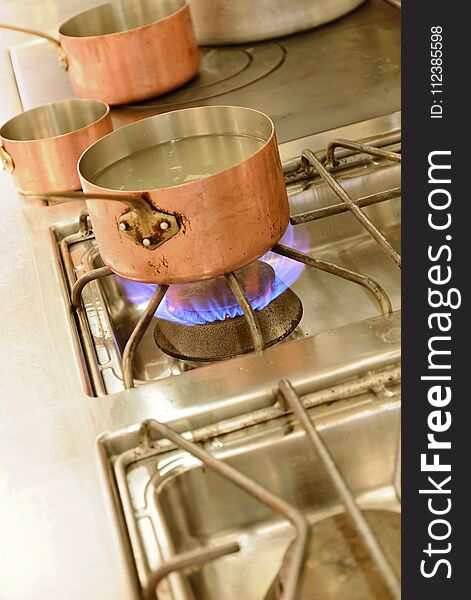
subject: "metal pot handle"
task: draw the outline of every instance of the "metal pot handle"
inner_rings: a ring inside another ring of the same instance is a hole
[[[57,200],[74,201],[83,199],[90,200],[120,202],[125,204],[130,208],[119,216],[117,226],[121,233],[132,240],[137,244],[149,250],[153,250],[177,234],[180,229],[180,223],[176,215],[158,210],[154,207],[145,193],[138,196],[124,195],[109,193],[89,193],[81,191],[74,192],[52,193],[39,194],[35,193],[23,193],[24,196],[38,198],[44,200]]]
[[[13,159],[11,156],[4,147],[3,147],[0,142],[0,162],[3,170],[11,174],[14,170],[14,164]]]
[[[65,52],[62,47],[60,41],[52,36],[43,32],[32,29],[27,28],[19,27],[12,25],[0,23],[0,29],[4,29],[28,34],[39,37],[45,39],[53,44],[56,48],[61,66],[66,70],[68,70],[68,60]]]

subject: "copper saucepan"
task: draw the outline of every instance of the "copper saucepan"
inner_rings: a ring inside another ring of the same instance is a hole
[[[68,69],[73,89],[79,97],[100,99],[111,105],[134,102],[157,96],[179,87],[188,81],[197,73],[199,66],[199,53],[192,26],[189,8],[185,0],[121,0],[98,6],[80,13],[63,23],[59,29],[59,39],[34,30],[1,24],[0,28],[15,30],[46,38],[56,45],[62,65]]]
[[[3,168],[12,174],[16,186],[20,192],[60,192],[80,189],[81,185],[77,170],[77,162],[84,150],[97,140],[112,131],[112,125],[109,106],[104,102],[97,100],[72,99],[37,107],[19,114],[8,121],[0,128],[0,160]]]
[[[289,223],[289,204],[273,124],[266,115],[248,108],[225,106],[208,106],[170,112],[145,119],[122,128],[106,136],[87,149],[79,160],[78,169],[101,256],[107,266],[124,277],[137,281],[162,284],[183,283],[219,276],[249,264],[270,249],[282,236]]]

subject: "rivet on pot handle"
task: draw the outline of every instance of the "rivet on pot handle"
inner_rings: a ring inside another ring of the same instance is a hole
[[[61,66],[66,70],[68,70],[68,60],[64,50],[61,45],[60,41],[46,33],[32,29],[27,28],[19,27],[12,25],[0,23],[0,29],[10,30],[35,36],[45,39],[53,44],[56,48]]]
[[[14,170],[14,164],[13,160],[11,156],[5,149],[1,144],[0,147],[0,161],[2,166],[2,170],[7,171],[5,172],[12,173]]]
[[[121,215],[118,220],[118,227],[121,232],[139,245],[141,245],[150,250],[153,250],[172,237],[179,231],[179,223],[174,215],[162,212],[157,210],[148,203],[143,200],[142,204],[136,205],[132,208]]]
[[[129,210],[125,211],[118,219],[117,224],[119,231],[137,244],[149,250],[155,249],[178,233],[180,226],[178,219],[174,214],[164,212],[157,209],[144,196],[129,196],[118,194],[88,193],[80,191],[76,192],[52,193],[39,194],[35,193],[24,193],[25,196],[38,198],[44,200],[63,200],[67,201],[84,199],[88,200],[121,202],[129,206]]]

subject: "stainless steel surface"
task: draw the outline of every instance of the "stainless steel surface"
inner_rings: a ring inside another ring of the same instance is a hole
[[[342,511],[335,489],[325,485],[323,464],[315,454],[306,452],[307,437],[295,417],[273,407],[274,414],[258,419],[253,413],[185,433],[186,444],[162,427],[154,427],[159,439],[142,445],[136,450],[136,434],[130,431],[117,431],[101,439],[102,458],[106,469],[115,476],[109,483],[116,510],[124,509],[123,534],[129,533],[134,555],[140,558],[136,566],[141,585],[148,591],[149,571],[160,562],[198,548],[209,548],[236,541],[240,547],[239,553],[205,565],[204,569],[168,579],[166,586],[159,588],[159,599],[234,599],[242,596],[248,600],[259,600],[263,598],[282,563],[283,556],[293,538],[293,530],[244,493],[236,489],[192,457],[195,447],[206,449],[198,458],[212,456],[211,465],[231,469],[269,489],[303,512],[312,526]],[[347,392],[345,401],[328,408],[324,405],[309,410],[310,419],[314,416],[316,425],[361,508],[398,511],[399,505],[394,487],[400,410],[399,387],[390,381],[385,389],[374,392],[367,389]],[[309,395],[302,400],[311,407]]]
[[[307,552],[308,558],[302,580],[298,600],[312,600],[312,589],[322,600],[335,600],[339,598],[348,598],[348,600],[376,600],[389,598],[389,594],[377,574],[370,556],[363,549],[356,530],[352,527],[348,517],[344,512],[329,517],[313,525],[311,532],[311,540]],[[396,572],[400,573],[401,525],[401,515],[393,511],[373,509],[363,511],[365,518],[384,549]],[[264,600],[280,600],[280,580],[283,574],[273,582],[273,584]]]
[[[280,244],[275,251],[308,264],[292,288],[302,302],[304,310],[298,330],[298,337],[315,336],[320,332],[400,309],[400,276],[398,268],[384,256],[380,248],[350,213],[342,213],[295,226],[292,233],[293,237],[286,245],[303,248],[304,254]],[[96,389],[103,388],[110,394],[122,389],[121,354],[146,304],[132,298],[134,291],[126,286],[122,279],[112,276],[87,285],[83,296],[87,309],[86,339],[89,335],[92,343],[83,342],[88,364],[95,363]],[[353,156],[345,158],[335,170],[335,176],[353,198],[363,195],[396,188],[401,178],[399,165],[383,160],[357,159]],[[136,351],[134,361],[134,375],[138,382],[164,378],[180,373],[188,368],[186,364],[168,357],[156,347],[153,332],[154,326],[150,326]],[[292,216],[302,214],[307,209],[335,206],[338,198],[320,177],[307,177],[288,186]],[[400,199],[393,193],[390,199],[364,209],[376,225],[397,248],[399,247]],[[102,265],[93,238],[70,245],[71,259],[76,268],[69,267],[68,272],[79,276]],[[63,221],[54,228],[57,243],[77,227],[76,223]]]
[[[273,390],[280,377],[289,377],[299,393],[308,394],[314,405],[349,396],[348,389],[361,389],[356,376],[398,362],[400,355],[400,315],[367,319],[378,313],[373,301],[365,308],[361,294],[357,299],[361,321],[338,328],[352,319],[342,298],[352,289],[348,283],[339,294],[332,289],[319,304],[340,306],[340,315],[320,324],[318,335],[272,348],[264,357],[244,357],[101,398],[92,397],[83,392],[91,387],[78,338],[71,333],[77,325],[67,297],[69,284],[59,266],[57,245],[51,230],[72,236],[81,210],[80,203],[45,206],[18,197],[8,176],[0,176],[3,217],[10,227],[1,235],[0,310],[2,317],[2,367],[0,449],[3,459],[0,467],[2,596],[9,600],[40,600],[65,596],[73,600],[110,598],[120,600],[138,599],[136,564],[122,535],[123,518],[103,490],[114,482],[109,458],[137,443],[138,423],[151,418],[171,424],[180,431],[192,431],[216,421],[238,417],[243,412],[273,410]],[[362,140],[400,127],[398,50],[399,22],[397,14],[383,2],[370,1],[352,14],[322,29],[283,40],[290,56],[276,70],[235,93],[215,97],[214,103],[231,102],[265,108],[275,119],[285,144],[280,149],[285,162],[297,161],[303,149],[323,150],[334,137]],[[0,118],[3,122],[21,109],[20,94],[25,108],[72,96],[65,83],[51,79],[52,70],[61,77],[53,47],[34,42],[17,47],[12,53],[17,79],[7,55],[2,55]],[[57,23],[102,0],[32,1],[0,0],[0,19],[25,22],[53,33]],[[339,255],[347,266],[366,251],[353,235],[349,247],[342,248],[322,219],[313,231],[321,237],[311,247],[336,263]],[[359,425],[372,419],[372,428],[359,446],[366,462],[371,439],[388,446],[391,411],[376,410],[371,402],[364,419],[352,420]],[[367,470],[351,456],[346,456],[353,478],[371,478],[375,506],[382,486],[378,473],[387,466],[382,453]],[[397,187],[398,176],[385,173],[369,180],[369,193]],[[369,208],[383,224],[398,219],[394,201]],[[299,213],[311,208],[312,190],[304,190],[299,182],[296,195]],[[9,33],[0,38],[0,48],[22,43],[22,38]],[[321,205],[338,203],[315,183]],[[102,330],[104,347],[111,352],[113,331]],[[109,388],[120,392],[123,382],[111,372]],[[85,312],[94,305],[84,288],[85,307],[80,318],[83,325]],[[357,182],[352,184],[359,196],[365,196],[359,172]],[[367,374],[359,380],[367,389],[373,383]],[[94,443],[101,434],[98,465]],[[312,282],[315,286],[328,278],[317,274]],[[368,505],[368,494],[361,494],[360,507]],[[267,586],[275,568],[270,554],[271,569],[266,578]],[[342,440],[348,439],[350,426],[346,421]],[[382,266],[373,258],[374,277]],[[386,390],[391,390],[390,378],[385,377]],[[28,556],[28,573],[24,569],[24,556]],[[87,230],[86,217],[82,218],[82,230]],[[340,224],[339,234],[350,231]],[[334,219],[351,218],[346,213]],[[384,275],[389,282],[397,276]],[[318,306],[311,298],[311,309]]]
[[[382,579],[388,592],[394,599],[399,600],[401,596],[400,582],[381,546],[378,539],[363,515],[350,488],[337,464],[299,397],[291,384],[288,380],[281,380],[279,387],[279,396],[286,408],[291,409],[301,424],[308,440],[320,462],[328,479],[336,491],[345,508],[346,512],[354,525],[362,544],[370,554],[374,562],[375,567]]]
[[[230,53],[230,60],[236,67],[220,76],[226,81],[200,81],[198,77],[182,90],[140,108],[113,110],[115,126],[160,112],[188,106],[231,104],[255,108],[269,115],[275,123],[279,143],[392,113],[400,109],[400,13],[382,0],[369,0],[356,11],[322,28],[258,45],[241,47],[238,54],[234,48],[215,48],[203,58],[202,68],[208,78],[218,66],[226,64],[225,53]],[[18,87],[25,108],[73,94],[65,74],[58,69],[54,50],[46,44],[34,42],[13,48],[11,54]],[[369,134],[349,135],[349,139],[359,139]],[[254,68],[265,76],[249,76]],[[300,154],[301,149],[285,158],[290,158]],[[281,62],[276,50],[281,50]],[[231,83],[235,78],[234,89]]]
[[[220,44],[227,44],[251,42],[283,36],[322,25],[341,16],[359,6],[365,0],[241,0],[229,3],[224,0],[189,0],[192,17],[198,42],[203,45]]]
[[[225,462],[216,459],[212,454],[205,451],[200,446],[189,441],[167,426],[154,420],[145,422],[141,427],[140,434],[141,440],[144,434],[148,441],[143,449],[149,450],[149,439],[151,432],[155,432],[176,445],[178,449],[188,453],[195,457],[206,467],[264,505],[270,510],[278,513],[290,522],[296,531],[296,537],[293,545],[285,582],[285,586],[281,600],[295,600],[300,575],[302,571],[306,548],[309,536],[309,525],[303,513],[250,478],[241,473],[236,469]],[[121,469],[118,475],[120,484],[126,486]],[[146,587],[154,586],[155,578],[151,577],[151,581]]]

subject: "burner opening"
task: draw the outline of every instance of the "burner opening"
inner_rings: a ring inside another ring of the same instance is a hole
[[[248,324],[242,311],[224,278],[217,278],[212,280],[181,286],[172,286],[167,293],[167,311],[178,316],[178,321],[158,318],[154,331],[154,337],[158,346],[164,353],[181,360],[199,362],[209,362],[223,360],[253,351],[253,344]],[[266,347],[272,346],[292,333],[302,318],[302,303],[293,291],[288,288],[266,304],[266,297],[270,298],[272,289],[276,282],[276,276],[273,269],[267,263],[257,261],[237,272],[238,278],[257,316]],[[214,310],[212,305],[223,306],[224,317],[214,319]],[[202,301],[201,295],[208,309],[207,314],[194,306],[200,306]],[[206,321],[188,326],[195,321],[195,315],[200,319],[206,316]],[[180,321],[185,320],[188,324],[184,324]]]

